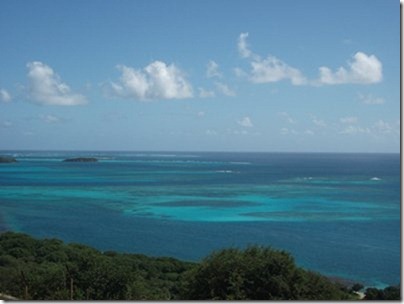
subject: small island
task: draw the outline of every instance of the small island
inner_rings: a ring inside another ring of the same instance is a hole
[[[0,156],[0,163],[14,163],[18,161],[13,157],[7,156],[6,156]]]
[[[98,159],[90,157],[80,157],[76,158],[69,158],[64,160],[64,162],[97,162],[98,160]]]

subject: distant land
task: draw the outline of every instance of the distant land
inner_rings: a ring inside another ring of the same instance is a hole
[[[18,161],[14,158],[9,156],[0,156],[0,163],[13,163]]]
[[[80,157],[76,158],[68,158],[63,161],[65,162],[97,162],[98,160],[97,158],[89,157]]]

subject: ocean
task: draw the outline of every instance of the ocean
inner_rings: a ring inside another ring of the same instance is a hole
[[[285,250],[291,253],[299,266],[330,276],[342,278],[381,288],[390,285],[400,284],[401,267],[400,252],[401,229],[400,220],[400,154],[272,153],[128,152],[64,152],[4,151],[0,154],[17,157],[18,163],[0,164],[0,229],[27,233],[35,237],[59,238],[65,241],[82,243],[104,250],[147,254],[153,256],[168,256],[191,261],[199,261],[213,251],[228,247],[244,247],[257,244]],[[66,157],[98,157],[97,163],[80,163],[62,162]]]

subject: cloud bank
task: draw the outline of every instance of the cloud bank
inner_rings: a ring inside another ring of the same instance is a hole
[[[122,73],[118,83],[111,82],[111,85],[113,92],[116,96],[126,98],[143,100],[160,99],[180,99],[193,97],[192,87],[185,77],[183,72],[173,64],[169,65],[161,61],[154,61],[143,69],[139,70],[123,65],[118,65],[117,69]]]
[[[39,61],[35,61],[27,64],[29,85],[28,89],[30,98],[37,103],[44,105],[73,106],[87,103],[87,99],[83,95],[74,93],[67,84],[64,83],[51,67]]]

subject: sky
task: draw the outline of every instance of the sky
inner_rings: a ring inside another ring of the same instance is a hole
[[[202,1],[178,0],[81,0],[1,0],[0,6],[0,150],[82,150],[193,151],[322,152],[400,152],[400,3],[396,0],[206,0]]]

